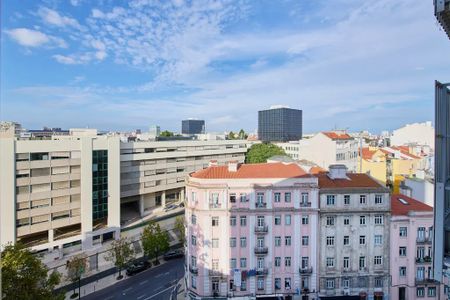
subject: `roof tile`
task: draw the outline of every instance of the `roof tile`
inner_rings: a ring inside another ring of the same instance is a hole
[[[407,196],[399,194],[396,194],[391,196],[391,205],[392,215],[407,215],[410,213],[408,212],[417,211],[433,211],[433,207]],[[401,203],[403,202],[400,200],[402,200],[408,204]]]

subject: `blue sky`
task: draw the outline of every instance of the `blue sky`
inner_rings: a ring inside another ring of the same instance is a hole
[[[257,126],[257,111],[279,103],[304,110],[304,131],[309,132],[334,128],[348,128],[353,131],[367,129],[373,132],[395,129],[406,123],[432,120],[434,112],[434,80],[450,81],[450,42],[435,20],[432,1],[393,0],[365,1],[361,0],[233,1],[158,1],[136,0],[128,1],[45,0],[41,1],[2,1],[1,68],[1,120],[17,120],[27,128],[54,127],[91,127],[103,130],[119,130],[146,129],[154,123],[165,129],[180,131],[181,119],[192,117],[205,119],[209,131],[237,130],[241,128],[254,132]]]

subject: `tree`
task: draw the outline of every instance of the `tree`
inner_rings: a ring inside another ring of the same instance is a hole
[[[231,140],[235,139],[235,135],[233,131],[230,131],[228,134],[227,139]]]
[[[71,298],[74,298],[78,296],[78,299],[80,299],[81,279],[82,275],[85,273],[87,266],[87,258],[84,254],[80,254],[75,256],[71,259],[67,261],[66,265],[67,275],[67,279],[71,281],[73,283],[78,282],[78,293],[77,295],[76,291],[74,287],[74,292],[71,296]]]
[[[158,256],[169,249],[169,237],[167,232],[162,230],[159,224],[154,222],[150,222],[144,229],[142,235],[142,242],[145,255],[150,259],[154,259],[154,263],[157,264],[160,262],[157,260]]]
[[[120,238],[120,239],[113,241],[105,259],[108,261],[113,261],[115,265],[119,269],[119,274],[117,278],[119,280],[123,278],[121,274],[122,269],[133,259],[135,254],[130,241],[126,238]]]
[[[246,139],[248,138],[248,134],[246,133],[245,132],[242,128],[239,132],[238,137],[239,135],[239,139]]]
[[[174,136],[174,133],[170,131],[166,130],[165,130],[161,132],[160,135],[162,137],[170,137]]]
[[[21,244],[7,244],[4,248],[0,255],[1,282],[2,292],[1,298],[5,300],[57,300],[64,299],[64,294],[54,294],[53,290],[60,282],[61,276],[58,272],[54,271],[50,273],[44,264],[40,260]]]
[[[174,230],[178,236],[179,237],[179,241],[184,244],[185,242],[185,231],[184,216],[178,216],[175,221]]]
[[[259,144],[255,144],[251,146],[246,155],[245,163],[251,163],[249,164],[258,163],[265,163],[269,157],[276,155],[286,155],[286,154],[283,149],[273,144],[269,143],[261,143]]]

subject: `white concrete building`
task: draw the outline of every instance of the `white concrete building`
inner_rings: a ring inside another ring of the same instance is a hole
[[[389,242],[390,199],[388,190],[367,174],[347,173],[344,165],[334,165],[329,167],[330,172],[317,175],[319,180],[320,213],[319,252],[320,256],[319,273],[320,278],[319,293],[320,299],[340,299],[348,299],[349,295],[360,299],[389,299]]]
[[[431,146],[429,147],[434,148],[434,129],[430,121],[422,123],[418,123],[408,124],[403,127],[393,131],[391,138],[391,145],[398,146],[411,144],[424,145]]]
[[[424,203],[432,207],[434,206],[434,179],[427,177],[419,177],[415,177],[405,178],[405,180],[401,183],[400,188],[400,193],[409,197],[415,199]]]
[[[315,163],[323,169],[327,169],[329,165],[336,164],[344,164],[350,172],[357,172],[358,141],[345,132],[343,131],[331,131],[329,132],[321,132],[308,139],[303,139],[297,142],[277,143],[278,146],[285,150],[286,153],[295,159],[303,159],[311,161]]]

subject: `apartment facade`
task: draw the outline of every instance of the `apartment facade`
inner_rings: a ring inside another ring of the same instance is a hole
[[[318,248],[316,239],[318,235],[318,191],[317,178],[308,174],[296,164],[273,163],[245,165],[232,162],[225,166],[212,165],[203,170],[190,174],[186,188],[187,201],[186,206],[186,267],[185,277],[189,299],[205,299],[211,297],[243,297],[240,299],[253,299],[257,297],[302,294],[305,299],[317,299],[318,259]]]
[[[404,300],[422,298],[427,299],[443,299],[444,289],[434,278],[432,266],[433,249],[433,208],[415,199],[402,195],[392,195],[391,200],[391,214],[390,233],[391,237],[390,260],[390,271],[392,278],[392,284],[390,290],[391,298],[394,299]]]
[[[95,138],[91,136],[61,140],[17,140],[10,138],[2,139],[0,145],[0,191],[1,245],[9,243],[20,242],[34,250],[60,249],[61,254],[67,246],[76,246],[82,249],[86,249],[105,240],[116,238],[120,229],[120,179],[119,175],[120,159],[120,142],[118,138],[110,137]]]
[[[320,199],[319,248],[320,258],[319,273],[320,277],[319,294],[321,299],[331,298],[354,299],[388,299],[389,291],[389,232],[390,204],[389,191],[368,175],[364,174],[347,173],[345,165],[332,165],[328,173],[318,174],[319,191]]]
[[[320,132],[308,139],[303,139],[296,143],[277,143],[285,152],[293,158],[303,160],[301,159],[312,161],[322,168],[327,169],[329,165],[336,164],[345,164],[350,172],[357,172],[358,145],[358,141],[344,131],[336,130],[337,131]]]

